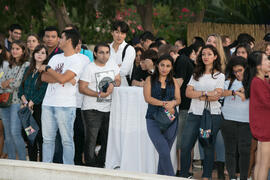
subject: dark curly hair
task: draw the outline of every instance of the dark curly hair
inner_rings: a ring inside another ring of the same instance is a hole
[[[237,66],[237,65],[241,66],[245,69],[247,66],[247,60],[241,56],[236,56],[232,58],[231,59],[227,65],[226,68],[227,79],[231,80],[230,81],[228,89],[230,89],[232,85],[232,84],[236,78],[236,77],[233,71],[233,67]]]
[[[204,49],[209,49],[213,52],[214,56],[217,56],[216,60],[213,63],[213,67],[211,71],[212,77],[213,78],[215,79],[214,76],[215,71],[221,72],[221,62],[220,57],[216,48],[211,45],[207,45],[203,47],[197,59],[196,63],[197,63],[194,69],[193,76],[193,77],[197,82],[201,76],[202,77],[206,70],[205,65],[202,59],[202,53]]]

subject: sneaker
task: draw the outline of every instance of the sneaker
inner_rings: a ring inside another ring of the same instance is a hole
[[[188,175],[187,179],[192,179],[193,177],[193,173],[189,173],[189,177]]]
[[[176,175],[178,177],[180,177],[180,170],[177,170]]]

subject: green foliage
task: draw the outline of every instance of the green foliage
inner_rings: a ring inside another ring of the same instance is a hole
[[[194,13],[188,9],[187,8],[183,8],[181,9],[177,7],[174,8],[174,11],[172,11],[170,6],[166,5],[160,3],[155,6],[153,15],[154,27],[154,33],[155,33],[157,37],[162,37],[171,43],[174,43],[177,38],[186,38],[187,23],[191,21],[192,16],[194,16]]]
[[[44,9],[45,2],[43,1],[29,0],[10,0],[8,1],[0,1],[0,22],[4,22],[0,24],[0,32],[6,34],[7,36],[8,29],[10,25],[11,24],[16,23],[20,24],[23,28],[24,31],[23,38],[25,38],[26,34],[32,32],[34,30],[38,32],[39,28],[43,26],[42,17],[42,13]]]

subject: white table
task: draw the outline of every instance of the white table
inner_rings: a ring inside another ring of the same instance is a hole
[[[157,172],[158,158],[158,154],[155,149],[148,135],[146,127],[146,121],[145,117],[147,109],[147,104],[144,100],[143,93],[143,88],[137,87],[119,87],[114,89],[112,97],[110,120],[108,139],[106,159],[106,163],[105,164],[106,168],[113,169],[117,167],[121,170],[124,170],[138,172],[151,173],[155,174]],[[175,167],[176,163],[176,155],[175,142],[171,151],[171,155],[174,167]]]

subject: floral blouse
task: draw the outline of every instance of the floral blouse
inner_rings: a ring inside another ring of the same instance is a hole
[[[5,72],[1,79],[1,82],[9,79],[14,78],[14,81],[9,84],[10,88],[4,89],[3,90],[2,85],[0,82],[0,86],[3,92],[13,92],[12,104],[19,104],[21,103],[21,99],[18,96],[18,91],[23,78],[24,73],[26,68],[27,67],[29,66],[29,62],[26,62],[20,66],[17,65],[12,67],[13,68],[8,67],[8,69],[6,73]]]

